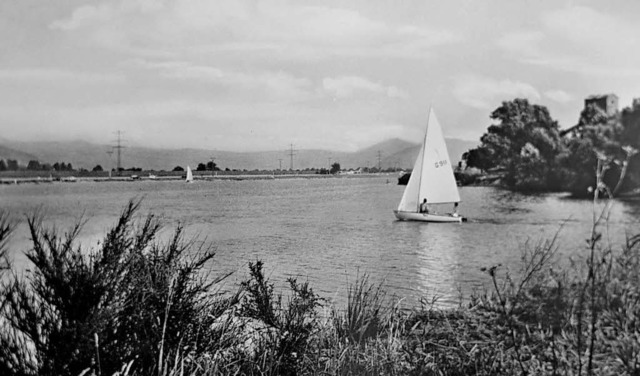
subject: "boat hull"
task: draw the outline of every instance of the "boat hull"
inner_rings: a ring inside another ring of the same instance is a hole
[[[424,213],[410,212],[394,210],[394,214],[399,220],[412,221],[416,221],[438,223],[458,223],[463,222],[464,218],[460,216],[454,216],[451,214],[434,214]]]

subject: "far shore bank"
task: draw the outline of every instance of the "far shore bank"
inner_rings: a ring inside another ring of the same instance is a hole
[[[87,176],[77,176],[68,172],[54,176],[28,176],[29,174],[6,174],[0,175],[0,185],[25,184],[69,183],[86,182],[125,182],[148,181],[180,181],[184,180],[184,176],[180,173],[170,172],[135,174],[129,172],[120,176],[101,176],[103,173],[98,174],[94,173]],[[350,173],[334,174],[315,174],[286,172],[268,173],[235,173],[221,172],[216,174],[198,174],[194,173],[194,181],[219,181],[266,180],[289,179],[316,179],[339,178],[367,178],[384,177],[386,176],[390,178],[395,177],[395,173],[360,173],[356,174]]]

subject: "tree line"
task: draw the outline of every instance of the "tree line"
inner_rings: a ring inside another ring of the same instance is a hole
[[[25,169],[31,171],[75,171],[71,163],[59,162],[55,162],[54,164],[46,163],[41,163],[36,160],[30,160],[27,165]],[[0,159],[0,171],[17,171],[21,169],[21,168],[17,160],[7,159],[8,160]]]
[[[481,144],[463,155],[467,167],[475,167],[486,173],[500,174],[502,184],[511,189],[523,191],[568,191],[577,196],[586,196],[592,189],[599,189],[596,182],[597,165],[605,171],[602,183],[614,187],[612,193],[631,191],[640,187],[640,103],[634,102],[633,106],[608,114],[595,104],[586,105],[580,115],[578,124],[567,130],[560,130],[558,122],[552,118],[547,107],[529,103],[527,99],[515,99],[504,103],[490,114],[494,122],[480,138]]]
[[[26,166],[21,166],[17,160],[9,159],[5,160],[0,158],[0,171],[18,171],[22,170],[31,171],[54,171],[58,172],[65,171],[76,172],[74,171],[87,172],[88,170],[84,168],[75,169],[71,163],[69,162],[42,163],[37,160],[30,160]],[[137,167],[123,168],[121,167],[119,171],[141,171],[144,169]],[[99,164],[90,169],[93,172],[100,172],[104,171],[103,167]],[[116,171],[115,167],[112,171]]]

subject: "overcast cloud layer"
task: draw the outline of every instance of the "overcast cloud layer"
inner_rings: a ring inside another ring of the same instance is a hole
[[[629,106],[633,97],[640,97],[640,2],[631,1],[411,1],[355,0],[351,1],[271,0],[163,0],[57,1],[23,0],[0,3],[0,138],[20,140],[51,140],[80,139],[111,144],[120,129],[129,144],[171,148],[193,147],[224,150],[281,150],[292,143],[298,148],[318,148],[352,151],[389,138],[420,139],[429,105],[434,107],[448,137],[477,140],[489,124],[489,113],[503,102],[521,96],[548,107],[562,127],[575,124],[586,95],[616,92],[623,106]]]

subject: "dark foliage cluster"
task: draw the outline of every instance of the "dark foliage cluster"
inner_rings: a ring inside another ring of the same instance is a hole
[[[0,171],[15,171],[19,170],[19,165],[17,160],[7,159],[8,160],[0,159]]]
[[[206,163],[198,163],[196,170],[197,171],[220,171],[220,168],[217,167],[217,164],[212,161],[210,161]]]
[[[609,168],[603,180],[608,183],[620,181],[621,175],[627,177],[618,188],[622,192],[640,188],[640,155],[636,153],[640,148],[640,108],[638,104],[610,116],[593,104],[589,104],[581,113],[579,123],[570,129],[561,132],[556,121],[552,119],[547,109],[543,106],[531,104],[524,98],[505,102],[490,115],[494,123],[480,139],[482,145],[467,152],[463,157],[469,167],[475,167],[481,170],[499,172],[503,177],[503,184],[512,189],[528,191],[569,191],[578,196],[588,196],[587,190],[595,179],[596,160],[607,160]]]

